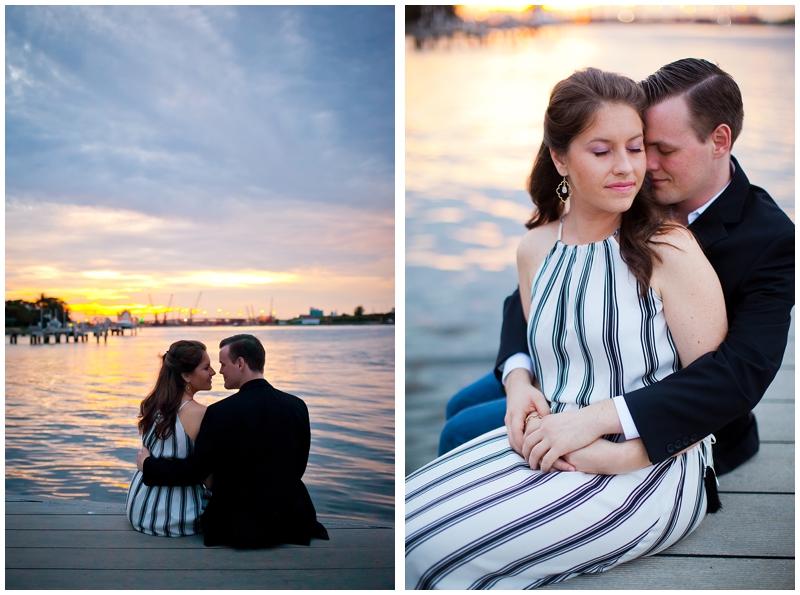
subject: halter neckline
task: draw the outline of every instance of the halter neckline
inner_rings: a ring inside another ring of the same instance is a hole
[[[563,243],[562,238],[563,222],[566,215],[562,215],[562,216],[559,220],[559,226],[558,230],[557,243],[561,243],[562,245],[567,246],[568,245]],[[595,242],[591,242],[587,244],[580,244],[569,247],[574,247],[590,245],[604,242],[609,239],[616,237],[619,233],[620,229],[618,227],[613,234],[607,238]]]

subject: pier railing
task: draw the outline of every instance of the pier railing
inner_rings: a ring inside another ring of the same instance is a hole
[[[113,322],[100,322],[98,323],[75,323],[65,326],[48,325],[43,328],[39,325],[28,327],[7,327],[5,333],[9,338],[9,344],[17,344],[19,336],[29,336],[31,345],[37,344],[50,343],[52,338],[54,343],[61,343],[62,336],[67,344],[72,337],[73,343],[88,341],[90,336],[94,336],[97,342],[102,338],[105,343],[110,335],[123,335],[126,330],[132,335],[138,334],[138,326],[121,325]]]

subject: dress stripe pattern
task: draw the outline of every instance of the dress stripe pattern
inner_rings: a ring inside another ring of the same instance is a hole
[[[560,582],[580,574],[601,572],[627,561],[662,551],[690,533],[706,515],[706,496],[703,478],[707,464],[711,466],[711,436],[677,457],[632,473],[614,476],[534,471],[508,444],[505,428],[498,428],[436,459],[406,479],[406,589],[528,589]],[[681,367],[666,323],[660,298],[650,289],[640,301],[636,280],[629,274],[614,238],[583,246],[566,246],[559,239],[533,279],[528,338],[534,371],[554,413],[578,408],[654,383]],[[608,436],[618,442],[623,436]]]
[[[202,486],[146,486],[142,481],[142,473],[137,470],[132,479],[126,502],[126,516],[135,530],[151,535],[175,537],[197,534],[201,532],[200,517],[204,507],[202,495]],[[185,431],[179,419],[176,415],[175,427],[170,437],[165,440],[155,438],[155,423],[143,438],[143,444],[156,458],[186,458],[194,451],[194,444]]]

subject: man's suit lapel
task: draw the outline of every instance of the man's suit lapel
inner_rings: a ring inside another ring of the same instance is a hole
[[[744,206],[750,187],[749,180],[734,157],[731,158],[736,168],[731,182],[727,188],[707,210],[696,219],[689,227],[694,233],[703,248],[707,249],[714,244],[728,237],[728,225],[738,223],[741,219]]]

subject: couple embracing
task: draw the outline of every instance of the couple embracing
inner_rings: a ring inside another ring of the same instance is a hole
[[[205,546],[224,545],[240,548],[266,547],[282,543],[309,544],[311,538],[329,539],[326,530],[316,519],[314,506],[302,479],[310,450],[310,427],[307,407],[301,399],[273,388],[264,378],[265,351],[258,338],[241,333],[220,342],[219,362],[225,388],[239,391],[207,408],[193,400],[198,391],[211,390],[214,371],[204,344],[197,341],[177,341],[165,352],[155,387],[141,404],[139,428],[144,444],[137,457],[137,471],[132,480],[126,504],[128,519],[136,530],[152,535],[175,537],[203,532]]]
[[[544,119],[544,140],[534,163],[528,186],[535,208],[517,252],[519,290],[506,300],[497,370],[452,398],[440,445],[440,457],[406,478],[406,580],[408,588],[517,589],[547,585],[663,551],[693,531],[707,514],[720,508],[715,475],[734,469],[758,451],[758,433],[751,409],[759,402],[782,362],[794,299],[794,225],[763,189],[752,185],[730,151],[742,129],[744,113],[740,89],[731,76],[703,59],[683,59],[665,66],[639,84],[626,77],[588,68],[555,85]]]

